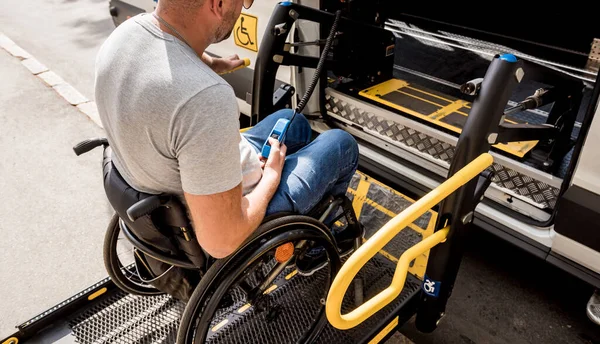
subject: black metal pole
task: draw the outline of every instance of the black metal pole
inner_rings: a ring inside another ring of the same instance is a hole
[[[416,319],[416,326],[422,332],[432,332],[443,315],[454,285],[464,250],[464,240],[471,226],[474,210],[479,200],[473,199],[478,180],[475,178],[463,186],[441,203],[435,231],[451,225],[447,241],[433,248],[430,253],[424,281],[422,297]],[[512,92],[524,75],[521,63],[513,55],[495,55],[486,73],[480,90],[474,102],[457,144],[454,157],[450,167],[448,177],[450,177],[481,154],[489,151],[497,136],[499,124],[502,120],[504,109]]]
[[[276,31],[275,27],[285,28],[289,31],[291,25],[295,19],[291,17],[289,13],[293,6],[286,3],[279,3],[272,12],[271,17],[266,30],[263,36],[255,64],[253,81],[252,100],[251,108],[252,118],[251,125],[254,125],[265,117],[273,112],[273,95],[275,84],[276,74],[280,64],[273,59],[277,54],[281,54],[288,34],[280,31]]]
[[[274,109],[273,96],[277,71],[280,65],[291,65],[316,67],[318,59],[290,54],[284,49],[286,40],[293,23],[298,19],[302,19],[317,22],[329,30],[335,18],[335,14],[285,1],[276,5],[262,39],[255,65],[253,83],[251,111],[252,115],[252,126],[272,113]]]

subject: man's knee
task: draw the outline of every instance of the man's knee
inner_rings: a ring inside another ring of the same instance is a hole
[[[347,132],[340,129],[331,129],[321,134],[330,142],[338,144],[341,148],[342,154],[347,155],[357,161],[358,159],[358,145],[356,141],[352,135]]]

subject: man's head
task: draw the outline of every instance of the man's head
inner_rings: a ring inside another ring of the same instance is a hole
[[[240,16],[243,0],[229,0],[230,5],[236,5],[234,6],[227,6],[230,8],[224,8],[221,22],[217,27],[214,33],[214,43],[220,42],[228,38],[231,34],[235,24],[239,16]],[[214,0],[215,3],[223,4],[223,0]],[[212,0],[205,0],[208,1],[214,1]]]
[[[241,12],[245,0],[159,0],[158,9],[180,23],[188,32],[197,32],[197,34],[204,35],[209,44],[221,42],[229,37],[238,18]],[[250,2],[246,0],[246,3]]]

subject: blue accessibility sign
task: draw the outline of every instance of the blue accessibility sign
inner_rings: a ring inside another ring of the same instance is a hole
[[[425,274],[422,286],[422,288],[427,295],[435,297],[438,297],[440,288],[441,286],[441,282],[439,281],[435,281],[431,279],[426,275]]]

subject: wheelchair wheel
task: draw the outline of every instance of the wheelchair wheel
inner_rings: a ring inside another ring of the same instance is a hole
[[[182,317],[177,339],[177,344],[206,343],[313,343],[327,323],[325,312],[325,300],[330,286],[341,265],[333,237],[327,227],[313,218],[297,215],[288,215],[266,222],[233,254],[214,263],[193,293]],[[325,250],[328,263],[324,268],[309,276],[298,275],[292,261],[306,251],[317,247]],[[278,250],[287,246],[287,256]]]
[[[126,292],[132,294],[145,296],[158,295],[163,293],[143,281],[139,275],[134,262],[135,249],[127,239],[122,235],[120,235],[119,217],[115,213],[110,222],[105,237],[103,249],[104,264],[108,274],[117,287]]]

